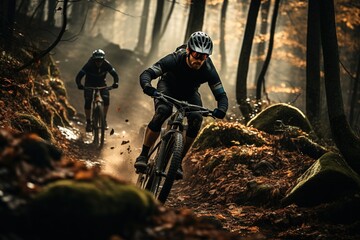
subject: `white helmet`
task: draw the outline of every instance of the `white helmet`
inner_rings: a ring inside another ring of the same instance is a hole
[[[105,57],[105,52],[101,49],[96,49],[98,50],[94,50],[92,54],[92,59],[104,59]]]
[[[211,55],[212,54],[213,44],[211,39],[206,33],[199,31],[192,33],[190,37],[189,38],[187,45],[190,50],[200,53],[205,54]]]

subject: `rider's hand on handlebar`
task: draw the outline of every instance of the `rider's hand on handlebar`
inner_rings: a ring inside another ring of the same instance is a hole
[[[78,84],[80,85],[77,85],[78,89],[80,90],[84,90],[84,86],[82,84]]]
[[[114,89],[118,88],[118,83],[113,83],[112,86],[113,90]]]
[[[215,108],[212,114],[213,116],[217,118],[222,119],[225,117],[226,113],[217,108]]]
[[[151,86],[146,86],[143,90],[143,92],[149,96],[153,97],[154,96],[158,95],[158,93],[156,89],[157,88],[155,88]]]

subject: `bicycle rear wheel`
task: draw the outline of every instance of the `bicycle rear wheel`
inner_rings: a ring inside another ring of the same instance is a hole
[[[152,182],[150,190],[154,195],[160,202],[165,203],[174,182],[176,173],[181,163],[182,158],[183,144],[183,135],[179,132],[174,132],[168,139],[163,141],[160,147],[158,158],[155,162],[156,162],[156,173]]]
[[[95,109],[93,111],[93,143],[97,148],[101,148],[103,146],[105,137],[105,123],[103,107],[101,104],[97,104],[95,107]]]

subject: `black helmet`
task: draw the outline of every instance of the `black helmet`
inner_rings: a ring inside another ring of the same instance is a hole
[[[190,37],[189,38],[187,45],[190,50],[200,53],[205,54],[211,55],[212,54],[213,44],[211,39],[206,33],[199,31],[192,33]]]
[[[105,52],[101,49],[96,49],[98,50],[94,50],[92,54],[92,59],[104,59],[105,57]]]

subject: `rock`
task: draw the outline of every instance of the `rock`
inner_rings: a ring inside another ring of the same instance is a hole
[[[277,126],[279,122],[284,126],[294,126],[299,128],[303,131],[307,133],[312,132],[312,127],[310,123],[304,114],[297,108],[288,104],[283,103],[279,103],[270,106],[262,111],[253,118],[247,123],[247,126],[251,126],[267,133],[272,134],[277,134],[278,130]]]
[[[125,235],[134,233],[136,228],[147,220],[155,211],[156,202],[150,193],[139,189],[132,185],[122,183],[109,176],[101,175],[95,178],[84,181],[66,179],[68,180],[61,180],[48,184],[41,192],[37,194],[29,205],[28,209],[29,223],[29,231],[38,233],[49,232],[58,239],[69,239],[69,237],[80,236],[86,239],[105,239],[104,237],[113,234]]]
[[[256,130],[238,123],[220,122],[213,122],[204,127],[195,140],[193,147],[198,149],[196,150],[201,150],[209,148],[224,147],[229,147],[239,145],[252,145],[259,146],[267,144],[266,140],[261,133]]]
[[[297,184],[285,197],[281,202],[286,205],[293,203],[295,203],[299,206],[315,206],[321,203],[331,202],[342,197],[359,192],[360,188],[360,178],[358,174],[353,171],[339,155],[331,152],[325,154],[320,158],[297,180]]]

